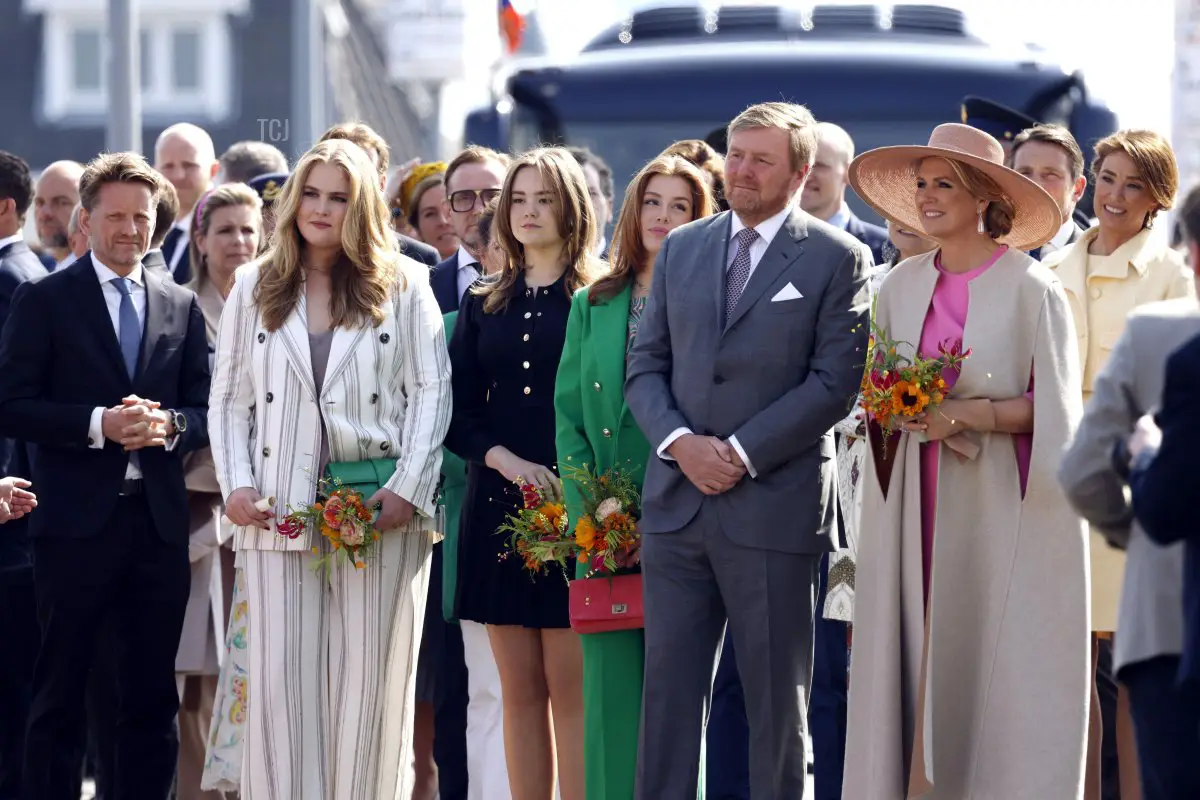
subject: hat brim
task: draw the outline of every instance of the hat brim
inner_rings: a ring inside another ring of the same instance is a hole
[[[937,241],[937,237],[927,232],[915,202],[917,167],[921,160],[934,157],[957,161],[975,168],[989,176],[1014,205],[1013,229],[997,241],[1022,251],[1034,250],[1051,240],[1063,224],[1060,207],[1042,187],[1011,169],[991,161],[951,149],[915,145],[883,147],[866,152],[854,159],[849,168],[849,182],[861,199],[883,217],[898,225],[927,239]]]

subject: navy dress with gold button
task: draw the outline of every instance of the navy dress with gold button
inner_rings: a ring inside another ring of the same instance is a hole
[[[449,347],[452,370],[454,412],[445,446],[468,463],[467,490],[459,530],[457,606],[460,618],[485,624],[516,625],[532,628],[569,628],[567,583],[561,569],[553,565],[548,574],[531,578],[518,557],[500,558],[506,552],[507,536],[496,532],[507,516],[519,508],[521,498],[517,487],[483,462],[488,450],[500,444],[525,460],[556,470],[554,389],[571,304],[562,279],[550,286],[534,289],[526,287],[523,276],[516,283],[508,308],[496,313],[484,313],[482,297],[466,293]]]

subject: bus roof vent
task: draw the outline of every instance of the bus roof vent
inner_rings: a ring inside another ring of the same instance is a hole
[[[636,11],[617,24],[600,33],[584,48],[586,52],[641,44],[658,45],[719,39],[730,40],[793,40],[801,38],[844,38],[875,39],[899,37],[941,37],[968,38],[965,14],[959,9],[929,4],[874,5],[870,4],[845,5],[819,4],[801,10],[781,3],[762,3],[751,5],[705,6],[665,1],[661,4]]]

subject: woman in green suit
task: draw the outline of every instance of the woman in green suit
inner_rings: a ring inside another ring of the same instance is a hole
[[[616,468],[629,472],[640,484],[651,449],[623,400],[627,348],[636,333],[651,282],[654,261],[667,234],[676,227],[714,212],[714,203],[706,180],[694,166],[678,156],[663,155],[650,162],[629,184],[616,227],[610,274],[574,294],[555,390],[556,440],[560,476],[568,466],[589,465],[598,472]],[[584,657],[585,769],[587,800],[633,800],[643,680],[644,643],[642,630],[631,630],[581,636]],[[571,481],[563,482],[571,524],[581,514],[581,496]],[[584,577],[589,567],[579,564],[576,577]]]

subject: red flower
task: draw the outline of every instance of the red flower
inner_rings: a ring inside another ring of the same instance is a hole
[[[280,521],[277,526],[278,533],[291,539],[295,539],[300,537],[304,533],[305,527],[301,521],[289,516]]]

